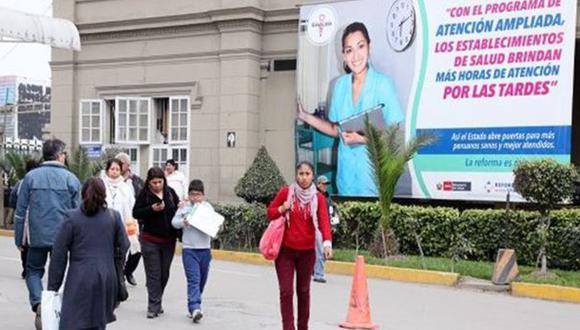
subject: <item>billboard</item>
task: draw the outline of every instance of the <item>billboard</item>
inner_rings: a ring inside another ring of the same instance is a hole
[[[384,124],[397,124],[404,129],[406,139],[424,133],[434,134],[438,141],[421,149],[409,164],[397,187],[397,197],[503,201],[512,190],[513,168],[517,160],[550,157],[562,163],[570,163],[573,74],[577,1],[549,0],[454,0],[429,1],[421,0],[360,0],[301,6],[300,17],[297,74],[297,147],[299,159],[309,158],[314,161],[317,173],[332,178],[334,193],[343,196],[377,196],[362,132],[340,130],[339,124],[373,108],[381,107]]]

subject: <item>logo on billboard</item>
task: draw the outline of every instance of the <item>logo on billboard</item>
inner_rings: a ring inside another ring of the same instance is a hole
[[[436,186],[437,190],[450,191],[459,191],[464,192],[471,191],[472,182],[458,181],[442,181],[444,182],[437,183]]]
[[[307,38],[313,43],[317,45],[324,45],[331,41],[335,34],[337,26],[337,20],[334,11],[330,7],[322,6],[324,7],[319,7],[313,10],[308,19],[307,28]]]
[[[484,186],[484,190],[488,193],[500,193],[513,192],[513,186],[512,182],[495,182],[487,181],[485,185]]]

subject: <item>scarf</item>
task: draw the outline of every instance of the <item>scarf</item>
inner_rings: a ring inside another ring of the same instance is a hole
[[[105,186],[107,193],[110,197],[113,205],[109,205],[114,208],[114,205],[116,201],[120,186],[124,181],[124,180],[123,176],[119,176],[118,178],[114,179],[108,176],[104,173],[102,173],[101,178],[105,184]]]
[[[293,209],[296,200],[300,209],[295,211],[306,212],[310,211],[310,213],[315,229],[318,230],[317,211],[318,207],[317,190],[315,185],[311,184],[309,188],[304,189],[299,186],[295,181],[289,186],[288,195],[288,200]],[[289,218],[288,221],[289,224]]]

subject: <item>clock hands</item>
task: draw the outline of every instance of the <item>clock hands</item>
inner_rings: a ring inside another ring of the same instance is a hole
[[[413,15],[410,15],[404,19],[399,23],[399,27],[401,28],[403,24],[407,21],[412,18]]]
[[[413,15],[412,14],[402,20],[401,21],[398,25],[399,27],[399,37],[402,37],[402,27],[404,23],[408,21],[408,20],[412,18]]]

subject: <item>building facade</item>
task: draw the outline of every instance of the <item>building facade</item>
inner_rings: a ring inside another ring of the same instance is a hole
[[[81,144],[94,149],[116,146],[128,150],[142,176],[150,166],[161,165],[168,158],[175,159],[189,178],[199,178],[205,181],[209,198],[216,200],[234,200],[234,186],[252,162],[259,147],[264,144],[287,180],[292,181],[295,161],[294,124],[295,113],[297,37],[299,5],[322,1],[276,0],[168,1],[146,0],[54,0],[54,16],[72,20],[81,33],[82,52],[54,49],[52,60],[52,117],[47,129],[49,135],[58,137],[73,145]]]
[[[94,148],[112,146],[128,149],[142,176],[149,167],[159,165],[169,158],[175,159],[189,178],[200,178],[206,182],[209,198],[224,200],[234,199],[233,188],[250,164],[260,146],[265,145],[287,179],[292,179],[294,159],[294,108],[296,41],[298,9],[295,1],[200,1],[176,0],[169,3],[152,0],[107,0],[73,1],[55,0],[54,15],[73,21],[81,32],[82,52],[54,50],[52,62],[53,99],[54,112],[48,134],[58,137],[73,145],[80,144]]]

